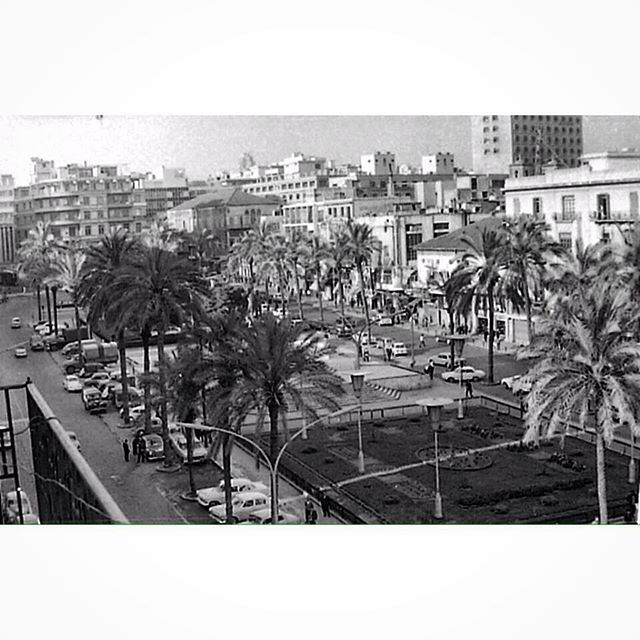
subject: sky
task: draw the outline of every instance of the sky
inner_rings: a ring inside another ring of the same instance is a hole
[[[131,171],[151,171],[159,174],[162,166],[185,167],[190,178],[202,178],[223,169],[236,171],[243,152],[249,152],[260,165],[277,161],[296,151],[346,162],[358,162],[361,154],[379,150],[396,152],[397,162],[419,166],[421,156],[436,151],[449,151],[455,153],[457,166],[470,169],[471,155],[469,116],[124,116],[106,115],[99,119],[95,116],[0,116],[0,173],[12,173],[19,185],[28,182],[31,156],[52,159],[58,165],[73,163],[114,163],[127,165]],[[584,150],[590,152],[627,147],[640,148],[640,116],[587,116],[584,120]]]

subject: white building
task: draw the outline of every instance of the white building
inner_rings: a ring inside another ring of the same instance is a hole
[[[454,173],[454,158],[453,154],[439,152],[434,154],[422,156],[422,174],[445,174],[449,175]]]
[[[16,250],[15,245],[14,220],[14,179],[12,175],[4,174],[0,176],[0,263],[5,264],[14,263]]]
[[[586,245],[603,241],[621,242],[623,234],[627,233],[631,224],[639,220],[640,164],[640,151],[624,149],[620,151],[595,153],[582,156],[583,165],[577,168],[552,170],[543,175],[508,179],[505,184],[505,205],[507,215],[529,214],[543,219],[549,224],[551,235],[565,247],[574,251],[578,240]]]
[[[395,154],[390,152],[383,152],[377,151],[371,154],[361,155],[361,162],[360,166],[361,172],[367,175],[397,175]]]

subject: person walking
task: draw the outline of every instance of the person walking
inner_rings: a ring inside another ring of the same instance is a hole
[[[318,514],[314,506],[312,504],[309,515],[309,520],[308,524],[316,524],[318,519]]]
[[[421,349],[424,349],[425,347],[425,338],[424,334],[421,333],[419,339],[419,345]]]
[[[138,445],[137,460],[137,462],[144,462],[145,456],[145,450],[146,448],[144,439],[141,438]]]
[[[392,349],[391,345],[388,345],[386,348],[386,352],[387,360],[390,361],[392,360],[393,349]]]
[[[136,435],[133,440],[132,445],[132,451],[134,459],[137,459],[138,451],[140,442],[140,438],[139,435]]]
[[[130,447],[127,439],[125,439],[122,444],[123,451],[124,457],[125,462],[129,462],[130,452]]]
[[[430,382],[430,386],[433,382],[435,369],[434,361],[430,358],[426,367],[426,372],[429,377]]]
[[[363,358],[366,363],[370,362],[370,354],[368,349],[366,347],[363,354]]]
[[[330,506],[328,497],[323,490],[320,497],[320,503],[323,517],[331,517],[330,510]]]
[[[471,381],[466,381],[465,386],[465,397],[468,398],[473,398],[473,390]]]
[[[311,512],[313,508],[313,504],[311,500],[307,497],[305,501],[305,523],[309,525],[311,517]]]

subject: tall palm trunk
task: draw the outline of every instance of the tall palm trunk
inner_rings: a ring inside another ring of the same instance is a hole
[[[361,262],[358,262],[357,269],[358,267],[358,274],[360,279],[362,300],[365,315],[365,319],[367,327],[368,339],[369,345],[371,342],[371,329],[370,322],[368,305],[366,297],[364,279],[363,267]]]
[[[487,295],[488,299],[488,319],[489,323],[488,332],[488,338],[489,342],[488,349],[488,379],[489,383],[494,383],[494,335],[495,331],[494,327],[495,309],[495,303],[492,286],[488,291]]]
[[[274,403],[268,403],[268,410],[270,421],[270,455],[271,465],[275,464],[279,451],[278,420],[279,415],[278,406]],[[277,524],[276,506],[278,502],[278,487],[277,476],[272,477],[272,483],[271,492],[272,496],[271,505],[271,518],[272,524]]]
[[[320,320],[323,327],[324,325],[324,320],[323,297],[323,290],[321,286],[321,266],[319,262],[316,262],[316,272],[317,290],[317,294],[319,306]]]
[[[451,306],[449,304],[447,307],[447,311],[449,319],[449,327],[450,335],[454,335],[455,331],[455,321],[454,312]],[[454,370],[456,368],[455,357],[455,346],[454,341],[451,341],[450,348],[450,370]]]
[[[75,319],[76,331],[76,335],[78,350],[78,358],[79,366],[81,369],[84,365],[84,357],[82,351],[82,345],[80,327],[80,322],[79,307],[77,297],[74,291],[73,298],[73,302]]]
[[[163,452],[164,454],[164,466],[171,466],[174,460],[169,437],[167,408],[166,387],[166,361],[164,345],[164,322],[158,328],[157,346],[159,377],[160,403],[160,415],[162,426]]]
[[[232,478],[231,473],[231,452],[233,444],[233,437],[225,433],[222,436],[222,459],[224,488],[225,504],[225,514],[227,523],[232,523],[233,516],[231,482]],[[228,428],[228,423],[225,423],[225,428]]]
[[[280,268],[278,271],[278,278],[282,304],[282,313],[284,318],[286,315],[287,305],[285,301],[285,287],[283,274],[282,274]]]
[[[528,341],[531,345],[534,335],[534,330],[532,316],[532,303],[529,288],[527,284],[525,278],[524,295],[525,310],[527,325]]]
[[[53,312],[54,328],[55,334],[57,337],[59,331],[58,322],[57,298],[57,287],[53,286],[51,290],[52,292]]]
[[[145,433],[151,433],[151,422],[150,403],[151,395],[149,375],[150,373],[150,330],[147,325],[141,330],[141,335],[143,347],[143,372],[144,414],[144,427]]]
[[[128,424],[129,420],[129,399],[126,354],[126,350],[124,336],[124,329],[119,329],[117,337],[117,341],[120,365],[120,369],[122,393],[123,415],[124,424]]]
[[[38,322],[42,322],[42,316],[41,291],[41,287],[39,283],[36,287],[37,308],[38,312]]]
[[[297,265],[294,264],[293,269],[293,273],[294,287],[296,295],[299,313],[300,319],[304,321],[304,317],[302,305],[302,301],[300,285],[297,270]]]
[[[604,437],[601,425],[596,425],[596,460],[597,486],[599,510],[599,520],[600,524],[608,524],[608,519],[607,495],[606,484],[606,473],[605,458]]]
[[[45,286],[45,294],[47,310],[47,316],[48,324],[49,328],[50,328],[52,324],[51,305],[50,294],[50,290],[49,285]]]
[[[345,313],[344,302],[345,304],[344,295],[344,291],[342,279],[342,274],[340,269],[338,272],[339,293],[341,313],[342,318],[344,319]]]
[[[187,459],[189,490],[189,495],[196,497],[196,490],[193,472],[193,438],[194,436],[193,429],[186,429]],[[195,420],[195,416],[192,410],[187,417],[186,422],[191,423]]]

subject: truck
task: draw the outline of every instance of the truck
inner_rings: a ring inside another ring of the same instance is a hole
[[[87,341],[82,343],[82,361],[85,363],[91,363],[112,364],[118,362],[118,350],[117,343],[111,342],[100,343],[96,341]],[[63,364],[63,369],[67,375],[75,373],[81,368],[80,359],[77,353],[70,356]]]

